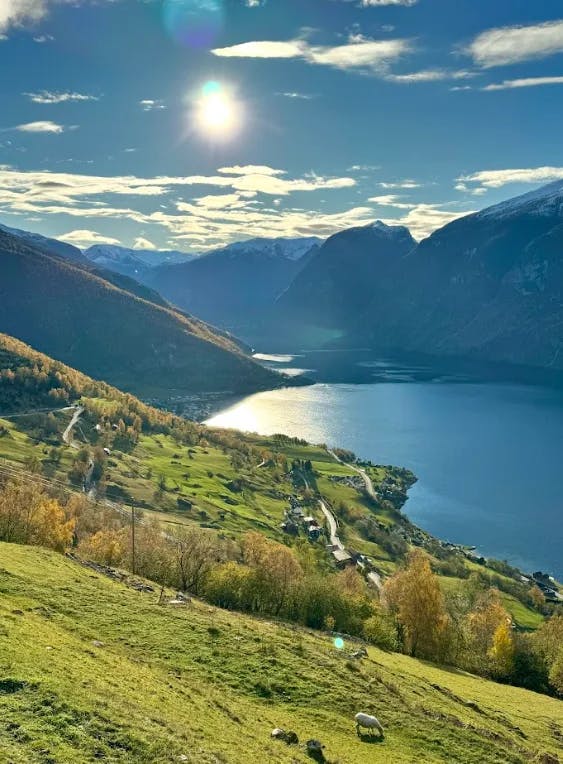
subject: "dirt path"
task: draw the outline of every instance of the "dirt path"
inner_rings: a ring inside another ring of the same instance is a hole
[[[76,450],[80,449],[80,445],[72,439],[72,432],[75,426],[78,422],[81,416],[84,411],[84,407],[79,406],[74,407],[74,413],[69,424],[63,433],[62,438],[64,443]]]

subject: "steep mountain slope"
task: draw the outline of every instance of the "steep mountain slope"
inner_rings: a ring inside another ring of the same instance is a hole
[[[237,243],[195,259],[188,264],[164,266],[152,270],[145,281],[174,304],[212,323],[232,330],[244,332],[258,321],[262,321],[264,312],[270,310],[276,298],[288,285],[318,248],[321,240],[314,238],[298,239],[258,239]]]
[[[78,248],[64,242],[35,233],[0,225],[0,231],[18,238],[29,245],[39,247],[44,253],[54,255],[68,259],[78,263],[87,264],[87,259]]]
[[[360,313],[369,305],[375,288],[383,289],[389,278],[395,271],[399,259],[415,247],[416,243],[407,229],[400,226],[392,227],[378,221],[373,224],[344,231],[329,238],[308,262],[289,287],[278,299],[278,306],[281,311],[326,327],[335,329],[346,328],[353,313]]]
[[[61,555],[28,547],[0,544],[0,648],[4,669],[0,681],[0,759],[18,764],[60,763],[79,764],[100,760],[121,764],[162,764],[169,762],[248,764],[252,762],[293,763],[310,761],[302,747],[271,740],[270,733],[275,726],[296,731],[302,743],[313,737],[323,741],[327,761],[345,764],[385,763],[518,764],[526,762],[555,762],[562,752],[563,704],[558,700],[482,679],[369,647],[367,659],[351,662],[349,655],[358,645],[348,642],[339,652],[328,635],[221,610],[194,599],[184,606],[158,605],[158,589],[142,593],[131,586],[132,580],[116,581]],[[374,743],[356,736],[352,717],[360,710],[378,715],[386,730],[384,741]]]
[[[0,231],[0,330],[26,341],[43,351],[99,379],[103,379],[124,389],[157,396],[196,391],[246,391],[279,385],[282,380],[279,376],[261,367],[242,354],[235,343],[215,333],[204,323],[139,298],[70,262],[44,253],[39,249],[4,231]]]
[[[402,348],[442,354],[451,354],[563,369],[563,332],[563,182],[556,182],[542,189],[453,222],[426,239],[403,263],[399,277],[403,283],[402,290],[398,281],[394,300],[382,299],[379,291],[359,322],[369,322],[371,339],[377,345],[393,344]]]
[[[161,251],[137,249],[130,249],[118,246],[104,245],[95,245],[83,251],[84,256],[97,266],[112,271],[143,281],[151,270],[158,266],[186,263],[193,259],[193,256],[177,251]]]
[[[440,355],[453,355],[544,367],[563,369],[563,256],[563,182],[559,181],[520,197],[454,221],[409,250],[407,234],[399,243],[392,240],[384,257],[365,229],[345,231],[329,240],[318,255],[296,278],[279,302],[281,315],[290,314],[310,326],[336,331],[346,344],[366,343],[382,350],[414,351]]]
[[[39,248],[41,252],[68,260],[90,272],[103,278],[119,288],[130,292],[143,299],[148,300],[162,306],[169,305],[157,292],[143,285],[137,280],[124,272],[122,273],[110,268],[104,267],[103,262],[97,263],[88,259],[77,247],[52,238],[45,237],[39,234],[0,225],[0,231],[17,238],[25,244]]]

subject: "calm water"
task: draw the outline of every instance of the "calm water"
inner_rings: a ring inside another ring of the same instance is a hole
[[[413,521],[443,539],[477,546],[480,553],[507,560],[528,570],[543,569],[563,578],[563,390],[554,388],[502,382],[474,382],[455,375],[433,374],[420,367],[391,367],[383,362],[355,359],[353,364],[365,384],[352,384],[336,381],[257,394],[235,403],[207,421],[212,425],[270,434],[281,432],[313,441],[342,446],[377,463],[403,465],[413,470],[420,480],[412,490],[405,510]],[[319,377],[330,377],[328,368],[319,370],[318,358],[296,357],[279,362],[290,367],[303,367]],[[332,372],[335,381],[347,374]],[[370,383],[364,376],[370,370]]]

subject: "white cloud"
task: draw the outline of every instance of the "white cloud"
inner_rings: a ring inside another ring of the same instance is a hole
[[[238,165],[230,167],[222,167],[217,170],[220,173],[228,175],[254,175],[256,174],[268,176],[278,176],[287,174],[286,171],[272,168],[268,166],[258,165],[245,165],[243,166]]]
[[[297,100],[312,100],[317,97],[311,94],[302,93],[294,91],[288,92],[278,92],[276,95],[287,98]]]
[[[154,243],[144,237],[140,236],[134,240],[133,248],[137,249],[152,250],[156,250],[157,248]]]
[[[533,77],[508,80],[504,80],[503,82],[490,84],[481,89],[485,91],[493,91],[540,86],[559,84],[563,84],[563,76],[546,76],[544,77]]]
[[[51,121],[37,121],[29,123],[21,124],[13,128],[21,132],[36,133],[46,133],[59,134],[65,132],[65,126],[59,124]]]
[[[386,79],[391,82],[409,84],[423,82],[434,82],[438,81],[466,79],[475,76],[475,73],[467,70],[428,69],[399,75],[390,73],[386,75]]]
[[[448,205],[428,204],[417,204],[403,217],[396,219],[386,219],[382,220],[389,225],[402,225],[407,226],[415,239],[420,240],[429,236],[432,232],[457,219],[466,215],[472,214],[475,211],[452,211],[443,207]]]
[[[76,92],[59,92],[42,90],[44,91],[24,93],[29,99],[35,103],[42,104],[58,104],[66,102],[98,101],[99,97],[87,94],[84,94]]]
[[[382,182],[378,184],[385,189],[413,189],[420,188],[421,184],[415,181],[410,179],[406,179],[406,180],[394,182]]]
[[[104,236],[94,231],[83,229],[78,229],[57,237],[60,240],[79,247],[86,247],[95,244],[120,245],[120,240],[113,238]]]
[[[163,110],[167,108],[162,100],[154,99],[144,99],[138,102],[143,110],[147,112],[158,110]]]
[[[268,59],[301,59],[310,64],[327,66],[344,70],[382,71],[411,49],[411,43],[406,39],[375,40],[359,35],[351,35],[346,44],[334,46],[314,46],[302,38],[283,42],[277,41],[252,41],[224,48],[213,49],[212,53],[217,56],[224,57]]]
[[[46,13],[46,0],[0,0],[0,32],[5,32],[14,26],[18,26],[30,22],[35,22],[41,19]]]
[[[286,196],[297,191],[301,192],[345,188],[356,186],[356,180],[346,177],[327,178],[311,174],[298,178],[279,177],[284,171],[256,166],[247,166],[239,168],[222,168],[223,172],[228,171],[233,175],[221,174],[213,176],[192,176],[139,178],[135,176],[102,176],[43,171],[19,171],[6,166],[0,166],[0,204],[16,212],[34,213],[43,211],[54,212],[53,206],[70,214],[87,215],[84,205],[87,199],[93,216],[112,216],[121,217],[135,211],[121,209],[113,210],[106,201],[92,201],[92,198],[104,196],[162,197],[181,187],[201,186],[214,187],[226,190],[249,202],[259,193],[275,196]]]
[[[500,188],[508,184],[515,183],[546,183],[563,178],[563,167],[559,167],[543,166],[544,167],[532,168],[509,169],[499,170],[485,170],[461,177],[457,179],[460,184],[475,183],[482,187],[488,188]]]
[[[529,60],[543,58],[554,54],[563,52],[563,20],[558,20],[535,25],[504,27],[487,30],[479,35],[471,42],[466,51],[473,59],[476,64],[484,68],[513,64]]]
[[[392,194],[382,195],[372,197],[367,200],[370,202],[382,206],[390,206],[399,209],[414,209],[417,205],[401,201],[402,197]]]

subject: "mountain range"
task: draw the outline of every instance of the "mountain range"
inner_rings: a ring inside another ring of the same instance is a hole
[[[198,320],[173,309],[157,294],[127,277],[95,268],[77,250],[59,249],[44,238],[3,228],[0,232],[0,330],[34,346],[39,350],[98,379],[102,379],[127,391],[162,398],[196,392],[247,392],[279,386],[285,378],[262,367],[246,355],[238,342]]]
[[[228,332],[268,349],[368,346],[380,352],[418,352],[563,370],[563,180],[457,220],[417,244],[406,227],[379,222],[342,231],[324,241],[316,238],[256,239],[240,242],[193,258],[183,253],[95,246],[83,253],[71,245],[24,231],[0,227],[0,328],[89,373],[133,391],[144,385],[152,389],[246,391],[279,385],[281,379],[253,363]]]
[[[256,239],[236,243],[196,258],[187,263],[164,265],[152,269],[142,277],[143,282],[160,293],[171,302],[206,321],[242,335],[246,339],[253,336],[274,304],[276,299],[288,286],[306,264],[318,251],[322,242],[317,237],[295,239]]]
[[[92,262],[95,266],[114,271],[137,280],[144,280],[152,269],[158,266],[163,265],[186,263],[192,260],[194,256],[183,252],[146,249],[132,249],[114,245],[106,245],[98,244],[85,249],[82,254],[84,258]]]
[[[364,344],[381,351],[411,351],[536,366],[563,370],[563,180],[533,192],[453,221],[416,245],[403,227],[389,227],[381,223],[336,234],[325,243],[277,301],[271,325],[276,336],[285,334],[286,339],[297,336],[304,342],[325,336],[346,345]]]

